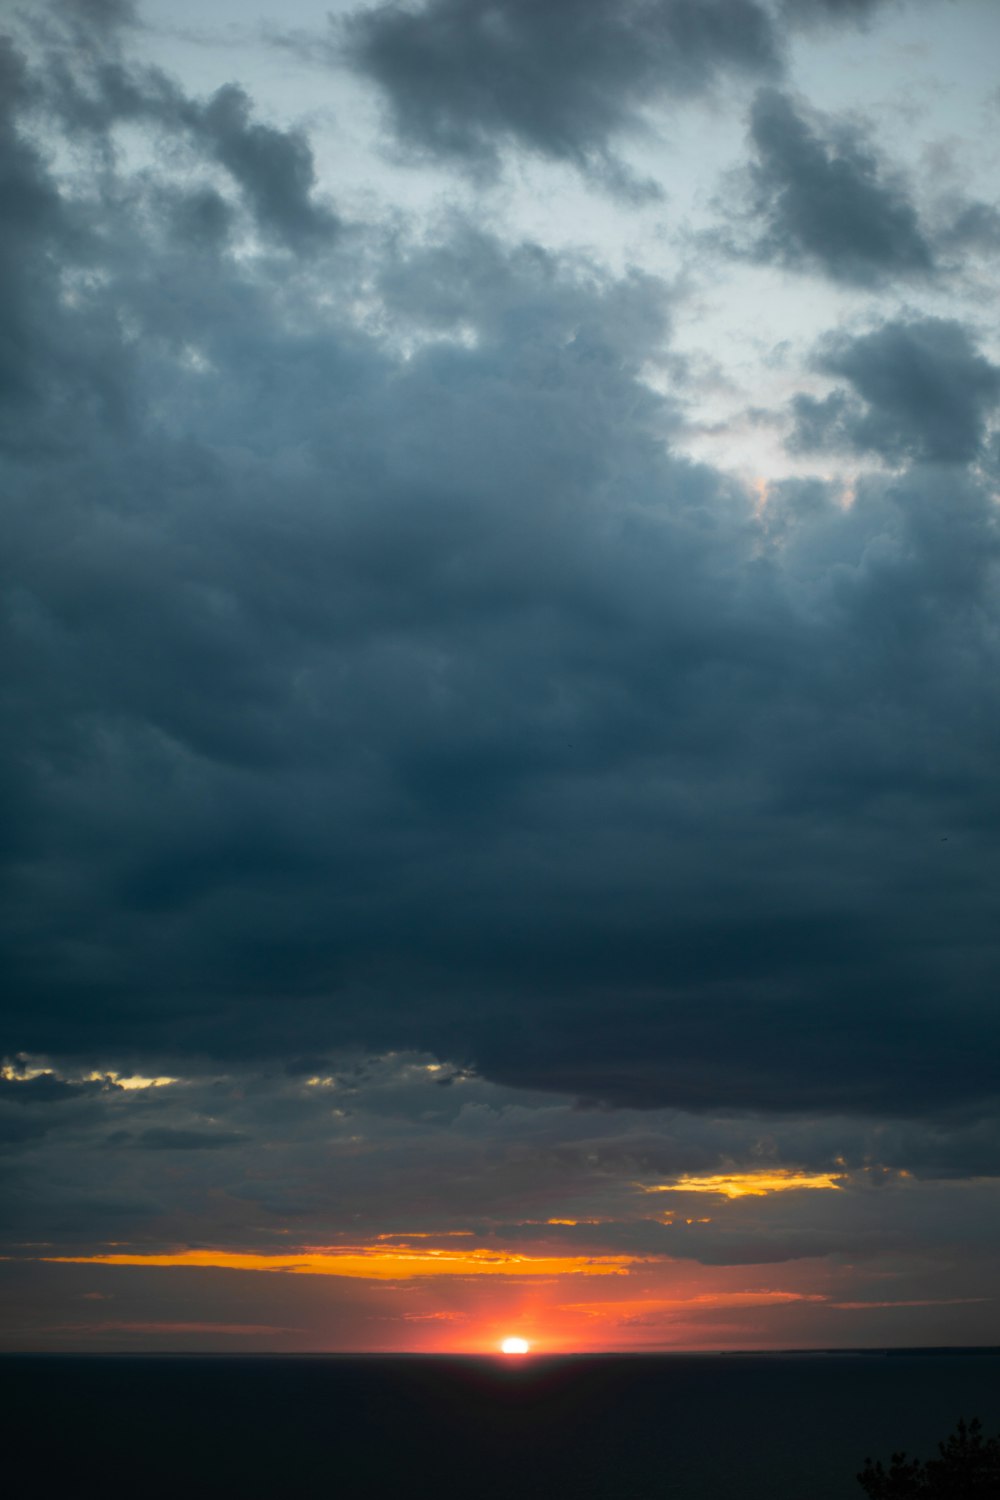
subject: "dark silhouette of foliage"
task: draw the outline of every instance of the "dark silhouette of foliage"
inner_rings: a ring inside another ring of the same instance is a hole
[[[989,1500],[997,1500],[1000,1495],[1000,1437],[984,1438],[981,1421],[973,1419],[969,1424],[960,1419],[954,1433],[938,1445],[939,1457],[922,1462],[899,1452],[892,1455],[888,1469],[880,1462],[866,1458],[864,1470],[856,1477],[870,1500]]]

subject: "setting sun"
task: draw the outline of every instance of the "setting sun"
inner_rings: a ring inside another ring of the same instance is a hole
[[[500,1347],[502,1352],[509,1355],[519,1355],[528,1353],[530,1348],[528,1341],[521,1337],[514,1336],[510,1336],[503,1339]]]

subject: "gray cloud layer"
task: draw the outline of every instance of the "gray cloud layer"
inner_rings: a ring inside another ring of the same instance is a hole
[[[996,926],[991,891],[997,803],[997,508],[980,467],[997,374],[957,324],[895,321],[826,348],[823,367],[851,388],[830,407],[798,406],[799,442],[851,444],[901,465],[895,478],[863,477],[849,508],[823,483],[775,485],[761,515],[734,481],[669,450],[678,407],[642,379],[669,344],[670,293],[650,278],[610,276],[532,245],[507,245],[456,220],[421,242],[356,224],[348,236],[316,196],[307,140],[255,121],[248,96],[231,86],[204,102],[104,51],[58,97],[64,122],[90,98],[95,167],[66,186],[46,163],[55,103],[8,46],[3,145],[3,488],[10,498],[5,568],[3,761],[8,847],[6,1047],[41,1052],[320,1056],[334,1046],[425,1047],[505,1082],[626,1106],[932,1116],[963,1104],[985,1111],[996,1088]],[[791,259],[821,256],[802,161],[871,211],[863,240],[837,240],[826,269],[863,281],[893,262],[921,270],[924,244],[906,208],[853,147],[834,159],[782,95],[764,95],[756,123],[773,230]],[[116,163],[114,129],[117,119],[139,120],[174,143],[180,170],[155,182]],[[594,9],[613,58],[621,10]],[[404,23],[395,10],[367,23],[371,40]],[[647,86],[624,84],[625,111]]]
[[[842,1255],[870,1263],[905,1252],[918,1226],[922,1253],[966,1239],[978,1254],[996,1229],[997,1128],[959,1112],[936,1124],[803,1117],[766,1123],[751,1117],[699,1117],[671,1112],[583,1112],[556,1096],[510,1091],[410,1053],[373,1057],[356,1054],[329,1059],[321,1076],[265,1068],[193,1075],[138,1088],[142,1080],[30,1072],[0,1080],[0,1132],[5,1152],[1,1237],[15,1252],[43,1239],[54,1254],[86,1253],[95,1237],[159,1249],[183,1242],[281,1250],[291,1230],[297,1243],[332,1245],[461,1232],[469,1245],[547,1245],[551,1253],[629,1253],[711,1265],[750,1266]],[[737,1199],[683,1188],[684,1175],[772,1171],[785,1165],[833,1179],[837,1187]],[[993,1179],[973,1186],[953,1180],[972,1175]]]

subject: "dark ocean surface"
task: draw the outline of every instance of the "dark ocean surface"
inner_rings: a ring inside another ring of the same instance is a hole
[[[32,1475],[10,1492],[38,1499],[120,1491],[130,1496],[315,1497],[435,1497],[439,1500],[648,1500],[864,1500],[854,1477],[867,1454],[887,1458],[895,1447],[928,1457],[960,1417],[980,1416],[988,1432],[1000,1429],[1000,1351],[949,1353],[614,1356],[518,1359],[438,1357],[92,1357],[20,1355],[0,1358],[2,1408],[9,1433],[4,1469]]]

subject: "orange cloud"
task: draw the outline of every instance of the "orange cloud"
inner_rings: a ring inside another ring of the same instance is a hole
[[[548,1218],[543,1223],[548,1226],[592,1226],[615,1222],[605,1217],[588,1217],[586,1218]],[[529,1223],[535,1223],[540,1221],[527,1220],[522,1222]]]
[[[267,1255],[219,1250],[187,1250],[162,1254],[120,1253],[89,1256],[38,1257],[46,1263],[241,1270],[384,1280],[400,1280],[431,1276],[495,1276],[526,1277],[572,1275],[625,1275],[638,1258],[625,1255],[584,1257],[532,1256],[483,1248],[459,1250],[356,1247],[339,1250],[307,1250],[295,1255]]]
[[[824,1174],[811,1174],[784,1169],[713,1175],[701,1177],[685,1176],[674,1183],[651,1185],[635,1184],[645,1194],[673,1192],[711,1193],[733,1199],[746,1196],[765,1196],[771,1193],[794,1190],[820,1190],[841,1188],[845,1179]]]
[[[378,1242],[399,1240],[405,1243],[415,1239],[423,1239],[434,1240],[461,1237],[474,1237],[474,1230],[442,1230],[440,1231],[432,1231],[386,1232],[374,1236]]]

